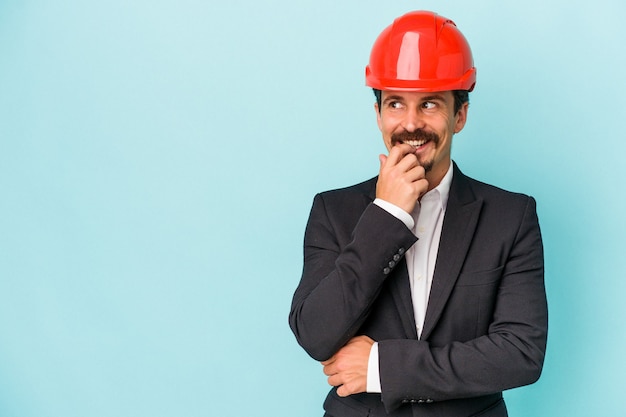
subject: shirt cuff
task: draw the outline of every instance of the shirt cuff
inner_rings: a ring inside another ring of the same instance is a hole
[[[379,372],[378,349],[378,343],[375,341],[371,348],[368,361],[367,376],[367,382],[366,389],[367,393],[382,393]]]
[[[409,230],[414,227],[414,221],[411,215],[399,207],[382,199],[377,198],[374,200],[374,204],[375,204],[403,222]]]

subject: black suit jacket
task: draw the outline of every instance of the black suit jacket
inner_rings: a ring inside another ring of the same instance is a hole
[[[379,360],[382,394],[357,394],[342,399],[332,389],[323,405],[328,414],[339,417],[376,416],[507,416],[501,391],[537,381],[542,369],[547,337],[547,309],[543,273],[543,249],[534,200],[526,195],[511,193],[466,177],[455,165],[423,331],[419,341],[414,319],[407,267],[403,254],[417,239],[402,222],[374,204],[376,178],[348,188],[321,193],[315,197],[305,234],[303,275],[294,295],[290,316],[290,325],[300,345],[316,360],[325,361],[354,336],[366,335],[379,342]]]

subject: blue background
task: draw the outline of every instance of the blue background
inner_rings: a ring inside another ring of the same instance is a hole
[[[371,91],[364,86],[364,70],[375,36],[396,17],[412,9],[432,9],[456,21],[472,46],[479,75],[466,129],[455,138],[453,156],[465,173],[484,181],[536,196],[545,243],[547,288],[550,306],[550,337],[544,372],[538,384],[506,392],[511,416],[625,416],[624,381],[626,362],[624,243],[624,161],[626,4],[621,0],[572,3],[566,0],[488,1],[249,1],[148,0],[71,1],[1,0],[0,15],[0,415],[25,417],[142,416],[320,416],[327,385],[319,366],[298,347],[287,326],[288,308],[301,271],[302,235],[314,192],[355,183],[375,175],[383,146],[376,125]]]

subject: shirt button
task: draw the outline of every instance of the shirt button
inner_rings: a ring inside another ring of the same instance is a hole
[[[418,281],[422,279],[422,275],[417,275],[416,277],[416,281],[417,279]]]
[[[423,227],[419,227],[418,230],[419,233],[423,233],[425,232],[425,228]]]

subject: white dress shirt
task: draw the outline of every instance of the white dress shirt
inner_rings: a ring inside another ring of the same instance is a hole
[[[405,257],[407,264],[410,283],[412,301],[418,337],[421,337],[438,250],[443,221],[453,174],[452,162],[449,169],[438,186],[423,195],[411,214],[388,202],[377,198],[374,203],[399,219],[415,234],[418,239],[412,247],[407,250]],[[374,342],[369,355],[367,378],[367,393],[381,393],[378,354],[378,343]]]

